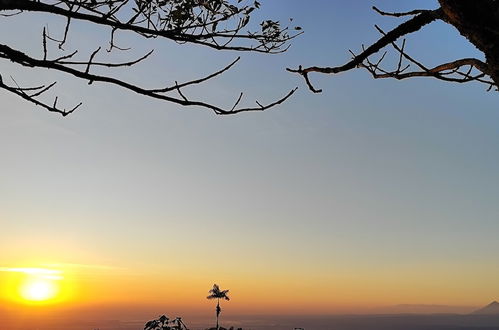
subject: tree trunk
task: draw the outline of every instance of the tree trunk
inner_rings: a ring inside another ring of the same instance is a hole
[[[487,66],[487,72],[495,83],[499,88],[499,1],[495,0],[481,0],[477,1],[461,0],[439,0],[443,13],[443,20],[452,25],[477,48],[484,53]]]
[[[216,314],[216,330],[219,330],[219,315],[221,310],[219,304],[219,299],[217,299]]]

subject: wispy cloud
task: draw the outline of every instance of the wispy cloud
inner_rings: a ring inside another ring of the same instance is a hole
[[[21,273],[32,276],[35,276],[47,279],[58,280],[63,278],[62,275],[63,272],[61,270],[42,268],[38,268],[32,267],[28,268],[18,267],[0,267],[0,272],[6,272]]]
[[[67,269],[68,268],[79,268],[84,269],[103,270],[121,270],[125,269],[125,268],[113,266],[96,264],[92,264],[70,263],[58,263],[56,264],[45,264],[44,266],[48,267],[59,268]]]
[[[126,270],[126,268],[105,265],[95,264],[67,263],[54,263],[50,264],[41,264],[36,267],[0,267],[0,272],[19,273],[38,278],[54,280],[59,280],[63,279],[63,273],[72,273],[89,274],[114,271],[112,272]]]
[[[53,269],[39,268],[18,268],[0,267],[0,271],[5,272],[16,272],[28,274],[33,275],[51,275],[58,274],[62,273],[62,271]]]

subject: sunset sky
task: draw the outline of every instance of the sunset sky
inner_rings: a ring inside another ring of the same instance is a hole
[[[0,313],[15,315],[42,309],[65,313],[69,311],[96,318],[144,319],[164,313],[175,315],[212,315],[215,304],[205,298],[214,282],[230,292],[231,301],[223,303],[223,314],[314,314],[365,313],[396,304],[435,304],[478,307],[499,298],[499,147],[499,104],[497,94],[478,84],[457,85],[427,79],[374,81],[367,72],[359,70],[333,77],[311,76],[323,94],[311,94],[301,79],[283,70],[287,67],[340,64],[349,59],[348,48],[356,51],[378,38],[374,23],[388,29],[401,21],[376,15],[371,9],[373,3],[386,10],[413,10],[414,1],[319,1],[280,0],[263,2],[258,18],[271,17],[302,26],[305,33],[294,41],[288,53],[274,56],[223,52],[120,34],[120,43],[134,47],[128,58],[153,48],[157,50],[149,62],[116,74],[149,87],[191,79],[221,68],[240,54],[243,59],[229,73],[187,93],[223,105],[232,104],[242,90],[248,102],[273,100],[298,85],[298,93],[280,107],[264,112],[218,117],[208,111],[151,100],[118,88],[76,81],[45,70],[30,71],[0,60],[0,72],[5,80],[12,74],[22,85],[58,80],[57,90],[65,104],[84,103],[80,110],[65,118],[44,111],[0,90]],[[430,65],[468,56],[481,56],[449,26],[436,22],[408,38],[408,50]],[[0,19],[1,42],[42,57],[40,33],[46,21],[54,34],[64,26],[64,20],[29,14]],[[70,33],[68,49],[106,44],[109,31],[84,24],[75,24]],[[42,280],[38,293],[52,298],[40,303],[23,290]],[[437,1],[417,1],[420,8],[436,8]]]

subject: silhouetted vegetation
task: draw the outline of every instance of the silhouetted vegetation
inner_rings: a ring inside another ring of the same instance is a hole
[[[27,68],[44,68],[57,71],[92,84],[96,82],[114,85],[153,98],[186,106],[202,107],[221,115],[233,114],[246,111],[262,111],[282,103],[294,93],[296,88],[275,101],[265,104],[256,101],[256,106],[240,106],[244,93],[236,95],[231,105],[221,106],[186,96],[185,89],[205,82],[222,74],[231,68],[239,58],[221,69],[200,78],[180,83],[174,80],[168,85],[157,88],[146,88],[106,73],[97,73],[97,69],[121,69],[132,66],[147,59],[153,51],[146,52],[142,57],[117,63],[102,58],[102,47],[87,50],[84,57],[80,49],[66,50],[67,42],[71,36],[71,22],[78,21],[109,28],[109,42],[107,52],[127,50],[126,46],[118,45],[116,35],[121,32],[133,33],[144,38],[157,38],[181,44],[189,44],[219,50],[225,50],[241,52],[278,53],[286,51],[289,46],[288,41],[300,33],[301,27],[283,27],[276,20],[264,20],[258,25],[249,24],[254,11],[260,9],[260,1],[243,0],[59,0],[0,0],[0,16],[7,17],[19,15],[27,12],[47,14],[67,20],[65,28],[56,36],[45,27],[39,29],[43,56],[36,58],[10,45],[0,43],[0,58]],[[310,90],[317,93],[322,91],[314,87],[309,78],[310,73],[334,74],[360,68],[366,69],[374,78],[385,78],[404,79],[416,77],[430,77],[445,81],[461,83],[479,82],[487,85],[488,90],[499,88],[499,1],[493,0],[472,1],[454,0],[438,0],[439,7],[435,9],[417,9],[406,12],[389,12],[373,7],[376,12],[384,16],[411,18],[389,31],[376,27],[381,36],[377,41],[357,52],[351,52],[353,58],[343,65],[330,67],[310,66],[287,70],[303,76]],[[474,58],[458,58],[452,61],[430,66],[423,63],[407,52],[405,39],[398,41],[402,38],[438,20],[451,25],[484,55],[485,60]],[[58,106],[58,96],[52,96],[50,101],[46,98],[57,82],[35,85],[19,82],[12,77],[9,81],[0,75],[0,88],[45,109],[65,116],[75,111],[82,103],[68,108]],[[387,47],[393,47],[396,56],[395,68],[384,68]]]
[[[219,330],[219,316],[221,312],[220,301],[220,299],[229,300],[231,299],[226,294],[230,291],[228,290],[220,290],[219,286],[216,284],[214,284],[212,289],[209,292],[209,296],[207,296],[207,299],[217,299],[216,314],[216,330]]]
[[[180,317],[176,317],[175,319],[170,320],[166,315],[162,315],[162,316],[155,320],[148,321],[145,325],[144,330],[188,330],[187,326],[184,324]]]
[[[281,98],[267,104],[263,104],[257,101],[255,106],[239,106],[244,93],[235,96],[230,106],[221,106],[187,97],[184,90],[207,81],[229,70],[240,58],[225,67],[201,78],[185,82],[178,82],[172,79],[170,85],[153,88],[142,87],[133,82],[120,79],[112,75],[97,73],[97,69],[123,69],[134,65],[145,60],[152,54],[152,50],[137,59],[116,63],[106,60],[101,47],[86,50],[87,55],[80,49],[66,50],[67,42],[71,36],[71,28],[73,21],[80,21],[91,25],[107,27],[110,33],[107,53],[126,50],[126,46],[117,44],[117,34],[125,32],[132,33],[144,38],[157,38],[181,44],[187,44],[210,48],[216,50],[225,50],[241,52],[278,53],[286,51],[289,46],[287,42],[298,34],[289,34],[289,27],[282,27],[278,21],[264,20],[258,25],[249,24],[252,13],[260,8],[259,1],[239,0],[91,0],[0,0],[0,15],[4,18],[23,14],[28,12],[47,14],[67,20],[65,27],[57,36],[44,27],[39,31],[43,57],[37,58],[16,48],[12,45],[0,44],[0,58],[20,65],[28,69],[43,68],[61,72],[72,77],[84,80],[91,84],[98,82],[114,85],[153,98],[186,106],[196,106],[206,108],[218,114],[232,114],[245,111],[262,111],[282,103],[294,93],[295,88]],[[0,88],[12,93],[38,106],[65,116],[76,110],[81,103],[67,109],[58,105],[58,98],[53,96],[53,101],[48,101],[45,96],[54,86],[56,82],[27,87],[13,78],[9,81],[0,75]]]
[[[179,316],[174,319],[170,319],[165,315],[163,315],[157,319],[149,321],[145,324],[144,330],[188,330],[187,327]],[[212,289],[209,292],[209,296],[207,296],[207,299],[217,299],[216,314],[216,327],[207,329],[208,330],[234,330],[234,326],[228,329],[219,326],[219,316],[221,312],[220,299],[230,300],[227,294],[228,294],[229,290],[221,290],[217,284],[214,284]],[[237,328],[237,330],[242,330],[242,328]]]
[[[304,68],[300,66],[296,69],[287,69],[303,76],[310,90],[316,93],[322,92],[313,86],[309,78],[309,74],[313,73],[334,74],[358,68],[366,69],[375,78],[392,78],[400,80],[415,77],[430,77],[445,81],[458,83],[479,82],[488,86],[488,90],[494,89],[499,90],[499,1],[493,0],[470,1],[458,0],[438,0],[440,7],[434,10],[426,9],[417,9],[406,12],[388,12],[372,7],[376,12],[384,16],[399,17],[412,17],[408,20],[387,32],[376,26],[381,36],[377,41],[367,47],[362,46],[362,50],[359,54],[351,51],[352,57],[351,61],[339,66],[331,67],[323,67],[313,66]],[[485,61],[475,58],[460,58],[434,66],[426,65],[407,53],[405,39],[397,44],[396,41],[407,35],[418,31],[425,26],[438,21],[448,23],[485,55]],[[395,68],[391,69],[383,67],[386,51],[382,53],[383,49],[390,46],[394,49],[397,57]],[[372,59],[372,55],[380,54],[377,59]]]

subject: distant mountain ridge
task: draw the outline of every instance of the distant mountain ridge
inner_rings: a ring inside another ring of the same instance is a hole
[[[463,306],[447,305],[425,304],[398,304],[400,305],[387,306],[371,310],[369,314],[469,314],[476,309],[476,306]]]
[[[474,315],[499,315],[499,302],[495,301],[493,301],[493,302],[486,306],[475,311],[470,314]]]

